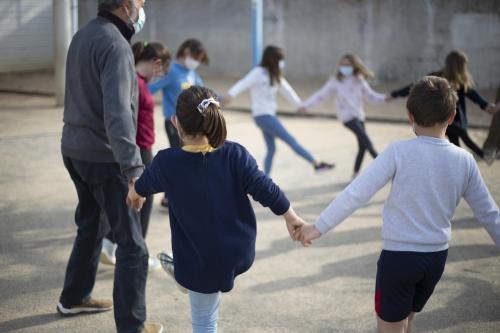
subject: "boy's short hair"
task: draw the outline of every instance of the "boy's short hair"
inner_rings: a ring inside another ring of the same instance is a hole
[[[439,124],[445,123],[455,111],[458,98],[456,91],[451,86],[447,80],[443,78],[434,76],[426,76],[419,81],[412,88],[406,105],[409,112],[413,117],[416,124],[423,127],[430,127]]]

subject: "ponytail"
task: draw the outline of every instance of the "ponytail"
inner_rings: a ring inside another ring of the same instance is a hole
[[[202,114],[203,120],[202,124],[204,134],[207,136],[210,145],[215,148],[221,147],[224,143],[227,136],[227,132],[225,120],[218,106],[214,104],[210,104],[207,108]]]
[[[165,68],[171,60],[171,55],[169,51],[166,46],[161,43],[157,42],[138,41],[132,45],[132,49],[134,57],[135,65],[141,61],[146,61],[160,59]]]
[[[215,101],[215,93],[207,88],[199,86],[193,86],[184,90],[178,97],[176,109],[176,116],[184,134],[193,136],[202,135],[207,137],[210,145],[215,148],[221,147],[225,142],[227,135],[227,131],[225,119],[220,109],[218,102]]]

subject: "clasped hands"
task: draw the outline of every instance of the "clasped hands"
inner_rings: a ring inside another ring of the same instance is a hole
[[[138,194],[135,190],[135,181],[139,178],[133,178],[129,181],[128,186],[128,194],[126,200],[126,204],[131,208],[138,212],[140,211],[146,199]]]
[[[322,235],[313,224],[308,224],[298,216],[297,216],[292,207],[282,216],[285,218],[287,228],[290,236],[292,240],[300,242],[303,246],[307,247],[312,245],[312,241],[320,237]]]

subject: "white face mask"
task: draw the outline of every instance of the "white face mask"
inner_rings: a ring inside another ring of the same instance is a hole
[[[351,66],[345,66],[341,65],[340,67],[339,65],[339,72],[344,76],[349,76],[353,75],[353,67]]]
[[[138,12],[138,16],[136,21],[133,20],[127,10],[127,15],[129,18],[132,24],[135,33],[139,33],[141,31],[145,24],[146,20],[146,16],[145,12],[143,8],[140,8]],[[136,2],[137,1],[134,1],[134,5]]]
[[[279,60],[278,65],[278,66],[282,71],[285,67],[285,60]]]
[[[145,24],[146,20],[146,16],[145,12],[143,8],[142,7],[139,11],[138,19],[137,22],[133,23],[133,26],[135,33],[139,33],[141,31]]]
[[[189,56],[187,56],[185,60],[185,65],[188,69],[193,70],[197,69],[200,65],[200,62],[196,60]]]

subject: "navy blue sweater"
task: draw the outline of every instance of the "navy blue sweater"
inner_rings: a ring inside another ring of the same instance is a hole
[[[236,276],[248,270],[251,266],[255,258],[256,218],[247,194],[279,216],[289,209],[290,203],[279,187],[258,168],[255,160],[244,147],[236,143],[227,141],[221,148],[207,154],[187,152],[179,148],[172,148],[160,151],[136,183],[135,188],[139,195],[146,197],[155,193],[165,192],[169,202],[169,211],[174,259],[175,277],[178,283],[190,290],[202,293],[226,292],[231,290]]]

